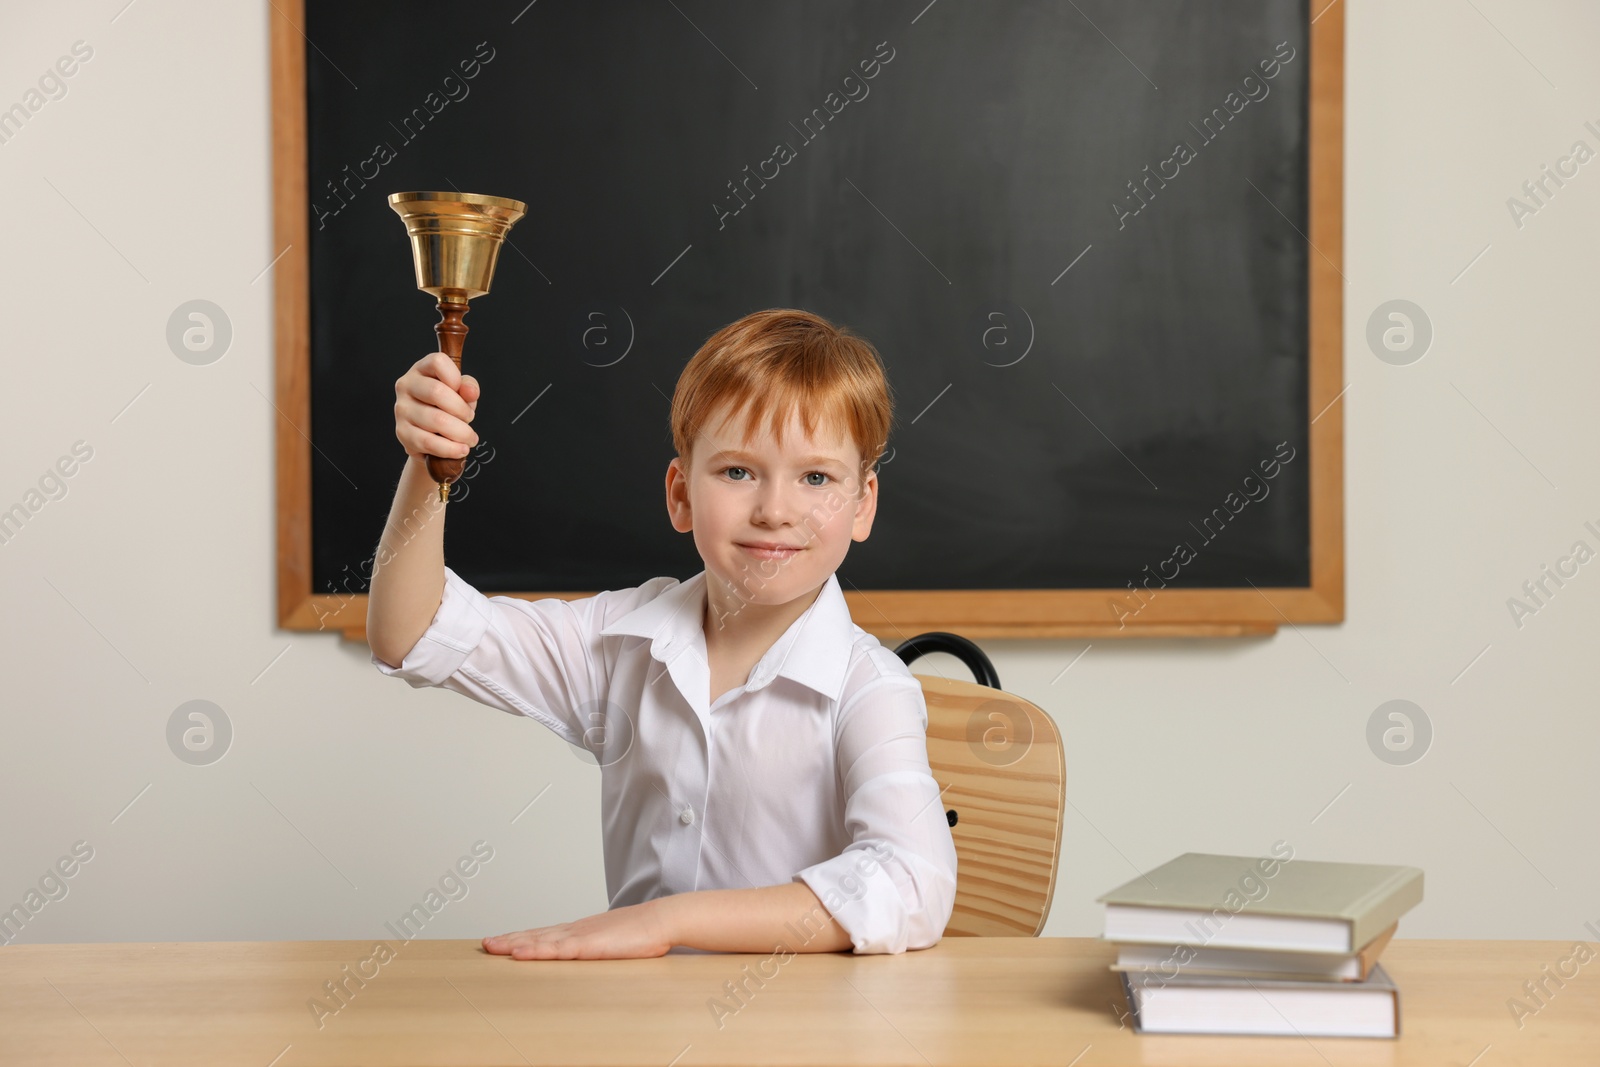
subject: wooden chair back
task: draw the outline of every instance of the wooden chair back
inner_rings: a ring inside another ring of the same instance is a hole
[[[916,674],[924,692],[928,713],[927,745],[930,769],[939,786],[958,856],[957,890],[953,913],[944,933],[949,936],[1038,936],[1043,929],[1053,897],[1065,809],[1065,765],[1060,733],[1051,717],[1032,703],[993,687],[975,682]],[[897,653],[925,637],[955,635],[924,635],[903,644]],[[984,678],[985,657],[973,673]],[[940,649],[971,659],[951,646]]]

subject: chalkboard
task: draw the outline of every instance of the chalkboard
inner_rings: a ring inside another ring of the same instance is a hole
[[[479,463],[452,496],[445,553],[452,568],[481,589],[573,596],[701,570],[691,537],[671,530],[663,498],[670,398],[680,369],[714,329],[760,307],[802,307],[854,328],[882,353],[897,405],[874,529],[839,568],[841,587],[866,598],[897,590],[900,617],[934,623],[943,609],[907,610],[921,591],[967,606],[965,632],[1041,632],[1044,624],[1225,620],[1194,607],[1281,596],[1244,613],[1257,620],[1342,617],[1341,541],[1315,546],[1313,492],[1340,516],[1338,472],[1338,411],[1312,422],[1337,392],[1337,267],[1314,207],[1313,67],[1312,14],[1305,0],[1093,2],[1089,0],[817,0],[479,4],[456,10],[408,0],[377,5],[307,1],[286,48],[304,73],[302,204],[279,200],[303,228],[308,309],[309,558],[295,572],[301,595],[360,595],[405,456],[393,436],[393,380],[435,345],[433,300],[416,289],[404,227],[385,201],[396,190],[450,189],[518,198],[530,206],[502,253],[491,293],[472,302],[463,368],[481,381]],[[1043,593],[1023,615],[994,609],[998,593]],[[1314,582],[1313,547],[1321,547],[1334,585]],[[1246,599],[1189,599],[1232,589]]]

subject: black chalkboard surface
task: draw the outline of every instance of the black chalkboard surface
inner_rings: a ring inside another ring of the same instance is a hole
[[[479,468],[451,499],[447,543],[449,565],[480,588],[571,592],[618,588],[702,568],[691,539],[670,529],[663,498],[669,402],[679,370],[715,328],[760,307],[799,306],[848,325],[879,347],[898,403],[874,530],[839,571],[846,589],[948,590],[1121,588],[1188,544],[1181,588],[1306,587],[1309,576],[1307,209],[1308,10],[1302,0],[1235,0],[1229,3],[1080,0],[540,2],[447,7],[408,0],[379,4],[307,0],[304,18],[309,198],[314,590],[365,590],[350,577],[374,549],[405,457],[393,435],[393,381],[435,345],[433,299],[416,290],[404,227],[384,201],[395,190],[450,189],[518,198],[530,206],[501,255],[492,293],[472,302],[463,368],[481,381]]]

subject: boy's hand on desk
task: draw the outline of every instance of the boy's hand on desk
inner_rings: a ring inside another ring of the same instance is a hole
[[[672,946],[668,929],[654,900],[611,910],[572,922],[485,938],[482,945],[488,953],[509,955],[516,959],[614,959],[659,957],[665,955]]]

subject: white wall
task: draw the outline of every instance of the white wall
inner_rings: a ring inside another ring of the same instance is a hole
[[[94,55],[0,152],[5,211],[0,277],[10,313],[0,509],[18,502],[80,440],[94,453],[0,553],[6,623],[0,903],[16,900],[79,839],[95,852],[19,941],[370,938],[481,838],[497,853],[425,934],[463,938],[562,921],[605,908],[595,770],[539,727],[441,692],[415,691],[372,670],[363,645],[275,629],[271,274],[267,4],[105,0],[8,11],[0,41],[0,105],[9,105],[79,39]],[[1366,3],[1349,4],[1346,249],[1347,621],[1250,641],[1098,642],[1063,676],[1083,641],[988,642],[1006,687],[1050,710],[1068,739],[1070,805],[1050,935],[1096,934],[1099,893],[1184,850],[1261,853],[1283,838],[1303,857],[1417,864],[1427,871],[1427,901],[1402,924],[1407,936],[1577,939],[1600,914],[1600,863],[1595,848],[1600,563],[1586,567],[1518,629],[1506,601],[1580,539],[1600,549],[1600,478],[1595,469],[1595,234],[1600,231],[1600,163],[1590,163],[1519,229],[1505,201],[1579,139],[1600,150],[1600,80],[1592,60],[1600,13],[1580,0]],[[1371,310],[1395,297],[1419,303],[1435,326],[1431,351],[1410,367],[1380,363],[1363,339]],[[1416,701],[1434,723],[1432,750],[1409,767],[1380,763],[1364,740],[1372,710],[1393,697]],[[164,731],[175,707],[196,698],[222,706],[236,731],[224,761],[196,768],[173,758]],[[235,335],[225,358],[202,368],[174,359],[164,335],[173,308],[199,297],[224,307]]]

